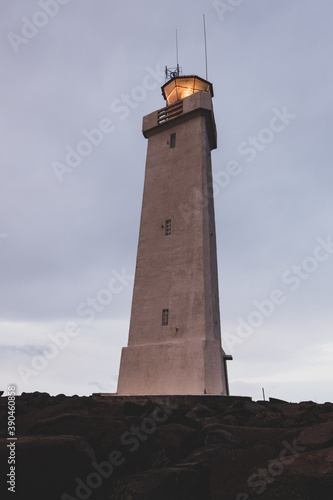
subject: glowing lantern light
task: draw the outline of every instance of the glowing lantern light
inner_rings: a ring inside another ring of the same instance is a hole
[[[168,81],[162,88],[162,93],[167,102],[168,106],[169,105],[173,104],[180,100],[184,99],[189,96],[199,91],[204,92],[210,92],[213,97],[213,87],[211,83],[197,76],[176,76]]]

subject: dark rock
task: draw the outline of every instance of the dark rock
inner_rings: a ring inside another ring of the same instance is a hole
[[[274,448],[262,445],[256,445],[248,449],[241,449],[231,450],[225,453],[217,455],[212,461],[211,484],[211,500],[217,500],[226,499],[231,500],[238,499],[245,500],[247,495],[250,500],[258,497],[249,489],[248,480],[253,472],[253,467],[260,464],[266,464],[268,460],[274,457]],[[244,494],[243,498],[240,494]]]
[[[283,428],[294,428],[298,426],[296,420],[290,419],[284,419],[281,424]]]
[[[186,417],[192,419],[202,419],[202,418],[211,416],[215,413],[204,405],[197,404],[191,411],[186,414]]]
[[[116,418],[112,419],[105,416],[101,416],[79,415],[71,413],[49,418],[36,423],[33,426],[28,432],[29,435],[51,435],[56,436],[68,434],[80,436],[84,437],[89,444],[93,447],[98,457],[102,458],[110,453],[114,449],[119,448],[121,437],[128,429],[125,423]]]
[[[329,479],[332,481],[332,487],[333,485],[333,447],[332,447],[321,450],[316,450],[302,453],[291,458],[289,463],[285,465],[285,469],[302,475],[308,478],[313,477]]]
[[[92,462],[105,463],[117,452],[124,460],[120,466],[114,466],[110,478],[103,480],[101,486],[85,496],[94,500],[189,500],[242,500],[248,495],[249,499],[257,498],[261,484],[260,500],[324,500],[332,498],[333,403],[319,405],[312,402],[297,404],[278,401],[255,403],[245,398],[232,398],[215,396],[137,397],[69,397],[62,395],[53,397],[45,393],[32,393],[16,397],[16,408],[18,491],[16,499],[59,500],[65,491],[75,499],[76,477],[84,481],[93,471]],[[7,469],[7,398],[0,398],[0,423],[3,429],[0,442],[1,471]],[[286,445],[298,445],[297,457],[286,449]],[[281,465],[276,465],[282,457],[288,459]]]
[[[170,424],[164,425],[157,429],[154,441],[154,450],[163,450],[168,458],[170,463],[174,464],[182,460],[186,455],[191,445],[191,441],[193,441],[197,435],[196,431],[192,427],[187,427],[181,424],[172,423]]]
[[[186,416],[180,415],[171,415],[168,419],[169,424],[170,423],[175,423],[180,424],[186,427],[189,427],[193,429],[200,429],[201,427],[201,423],[197,419],[193,419]]]
[[[200,448],[198,448],[187,457],[183,460],[182,464],[187,467],[194,467],[198,469],[206,472],[210,472],[212,465],[213,460],[217,457],[225,454],[231,448],[223,442],[218,444],[206,445]]]
[[[171,465],[171,462],[167,453],[165,449],[161,449],[152,453],[151,466],[152,469],[156,469],[165,468]]]
[[[64,492],[75,496],[76,478],[79,477],[83,480],[93,471],[92,462],[96,460],[95,452],[87,443],[84,438],[66,435],[68,436],[25,436],[19,437],[16,446],[16,468],[17,474],[15,498],[19,500],[47,498],[49,500],[58,500]],[[1,463],[8,456],[7,440],[0,439],[0,457]],[[0,487],[2,491],[8,490],[3,483]],[[102,492],[97,492],[96,498],[102,498]]]
[[[237,420],[235,416],[233,415],[227,415],[222,418],[222,423],[233,426],[237,424]]]
[[[59,395],[53,397],[52,400],[53,404],[57,404],[61,403],[61,402],[66,400],[67,396],[63,394],[59,394]]]
[[[126,416],[141,416],[144,412],[146,408],[146,406],[139,405],[135,403],[131,402],[125,402],[123,406],[123,414]]]
[[[284,403],[288,404],[288,402],[280,399],[275,398],[271,398],[270,396],[269,401],[271,403]]]
[[[259,427],[282,427],[282,420],[281,415],[271,411],[263,410],[262,411],[253,415],[246,421],[246,425],[250,427],[250,426]]]
[[[304,429],[297,439],[300,444],[309,447],[319,447],[328,446],[333,444],[333,421],[328,421],[328,422],[314,426]]]
[[[221,418],[219,418],[216,416],[217,417],[212,417],[204,418],[202,422],[202,424],[204,427],[210,425],[219,425],[221,422]]]
[[[265,410],[265,406],[262,405],[254,402],[245,402],[243,406],[244,411],[248,411],[254,414],[258,414],[260,412]]]
[[[207,491],[209,491],[209,476],[202,472],[189,467],[179,467],[162,469],[151,471],[133,476],[128,476],[123,478],[118,481],[110,496],[110,500],[182,500],[188,499],[195,500],[208,500]]]
[[[240,439],[234,436],[229,432],[223,429],[216,427],[210,430],[206,428],[203,430],[207,432],[206,440],[205,438],[205,444],[209,445],[216,444],[224,444],[226,449],[231,449],[239,446]]]

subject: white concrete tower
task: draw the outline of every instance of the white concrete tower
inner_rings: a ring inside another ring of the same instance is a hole
[[[177,74],[162,87],[163,95],[167,102],[167,106],[144,117],[143,122],[143,134],[148,140],[148,147],[137,259],[128,345],[122,351],[117,394],[122,395],[191,395],[209,394],[229,395],[226,360],[232,358],[224,353],[221,342],[215,224],[211,164],[211,150],[216,148],[216,130],[212,104],[213,90],[212,84],[196,76],[181,76]]]

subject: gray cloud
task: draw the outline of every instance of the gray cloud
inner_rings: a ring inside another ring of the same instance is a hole
[[[5,357],[8,355],[13,356],[17,355],[15,354],[22,355],[26,355],[31,357],[36,356],[42,355],[44,350],[43,346],[39,346],[32,344],[27,344],[25,345],[20,346],[10,345],[0,345],[0,356]]]

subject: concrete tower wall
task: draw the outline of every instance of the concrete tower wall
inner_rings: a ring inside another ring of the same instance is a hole
[[[212,191],[210,151],[216,147],[216,132],[210,94],[199,92],[182,100],[183,111],[175,118],[171,118],[159,123],[160,110],[144,117],[143,132],[148,139],[148,146],[144,189],[128,347],[123,349],[119,376],[118,393],[131,395],[142,394],[228,394],[227,383],[221,342],[214,211]],[[163,311],[167,310],[167,325],[162,324]],[[166,234],[167,221],[171,221],[171,234]]]

